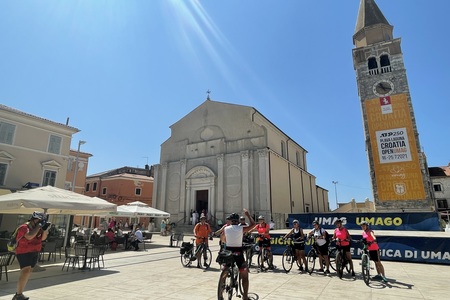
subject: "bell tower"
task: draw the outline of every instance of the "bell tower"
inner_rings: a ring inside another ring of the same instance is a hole
[[[374,0],[360,0],[360,4],[353,42],[355,47],[352,51],[354,68],[356,73],[358,92],[362,110],[365,140],[376,211],[434,211],[434,205],[425,154],[421,150],[406,73],[401,46],[401,38],[393,38],[393,27],[388,22]]]

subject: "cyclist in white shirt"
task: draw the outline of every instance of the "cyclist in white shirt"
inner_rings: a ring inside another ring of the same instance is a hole
[[[253,219],[250,215],[248,211],[244,208],[244,214],[249,218],[250,222],[249,226],[245,226],[239,225],[239,215],[236,213],[231,214],[229,217],[232,225],[225,227],[224,231],[225,235],[226,249],[231,251],[234,253],[238,253],[235,257],[235,261],[238,268],[239,268],[240,276],[242,280],[243,294],[243,300],[248,300],[248,293],[249,285],[248,270],[243,254],[243,249],[242,245],[243,241],[243,233],[250,231],[255,223]]]

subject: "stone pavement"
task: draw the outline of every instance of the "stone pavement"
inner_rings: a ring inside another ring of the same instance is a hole
[[[100,270],[82,271],[78,270],[60,271],[65,257],[54,262],[40,264],[47,270],[33,273],[24,293],[32,300],[55,299],[168,299],[185,299],[196,300],[217,299],[217,284],[220,270],[219,265],[214,262],[218,248],[218,238],[212,242],[213,262],[210,269],[204,270],[193,267],[185,268],[181,265],[179,251],[177,247],[169,247],[169,237],[164,237],[154,234],[151,242],[147,244],[146,251],[110,251],[105,254],[105,267]],[[410,299],[446,299],[450,290],[450,266],[441,265],[389,262],[383,263],[390,282],[386,283],[375,281],[367,287],[361,278],[359,260],[354,260],[357,278],[346,277],[339,279],[333,272],[330,277],[315,273],[311,275],[301,273],[294,268],[287,275],[282,268],[280,256],[276,256],[274,260],[277,270],[265,272],[257,272],[255,268],[251,268],[250,281],[250,299],[345,299]],[[0,300],[11,299],[14,293],[19,272],[16,262],[9,269],[9,282],[6,282],[4,274],[0,284]],[[185,236],[185,242],[190,238]]]

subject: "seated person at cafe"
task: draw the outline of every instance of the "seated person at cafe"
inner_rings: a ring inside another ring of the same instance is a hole
[[[48,231],[48,236],[51,237],[55,237],[59,236],[59,232],[56,228],[55,224],[51,224],[51,225]]]
[[[113,230],[111,229],[113,228],[108,228],[108,230],[105,234],[105,235],[107,238],[108,243],[113,243],[111,242],[115,241],[115,234]]]
[[[132,246],[136,249],[133,250],[138,251],[139,249],[139,245],[137,245],[143,241],[143,234],[139,226],[137,228],[136,226],[136,231],[134,232],[134,236],[132,237],[131,246]]]
[[[90,238],[90,242],[93,243],[100,237],[98,233],[96,233],[98,232],[94,230]]]

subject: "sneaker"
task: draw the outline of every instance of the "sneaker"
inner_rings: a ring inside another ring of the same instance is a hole
[[[300,264],[299,271],[303,271],[303,266],[301,265]]]
[[[352,278],[353,277],[355,277],[355,272],[353,270],[351,273]]]
[[[190,258],[190,261],[194,261],[198,258],[194,256]]]
[[[318,272],[324,272],[324,270],[323,269],[319,269]]]
[[[330,271],[328,270],[325,271],[326,274],[330,274]]]
[[[382,276],[381,277],[383,282],[386,282],[384,283],[388,282],[388,279],[386,277]]]
[[[28,300],[29,298],[22,294],[18,294],[16,293],[13,298],[13,300]]]
[[[382,277],[379,273],[378,275],[372,277],[372,280],[378,280],[382,279]]]

